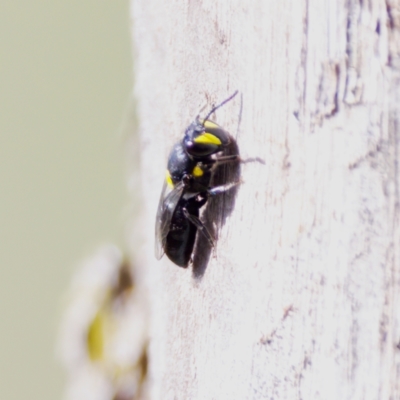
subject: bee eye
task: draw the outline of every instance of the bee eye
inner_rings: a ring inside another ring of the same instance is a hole
[[[215,153],[221,150],[219,146],[204,144],[195,144],[191,147],[186,149],[187,152],[192,156],[198,158],[210,156]]]

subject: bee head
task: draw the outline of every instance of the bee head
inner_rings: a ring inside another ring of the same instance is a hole
[[[183,145],[187,153],[191,156],[197,158],[206,157],[221,151],[229,145],[230,141],[229,133],[222,128],[217,124],[208,118],[219,108],[235,97],[238,92],[236,91],[228,98],[218,105],[212,108],[205,118],[201,120],[198,115],[195,120],[187,127],[183,140]]]

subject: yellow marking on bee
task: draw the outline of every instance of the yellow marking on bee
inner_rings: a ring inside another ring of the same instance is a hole
[[[195,177],[201,177],[204,173],[204,171],[197,165],[193,168],[192,175]]]
[[[211,144],[220,145],[222,144],[219,138],[216,136],[210,133],[203,133],[194,139],[195,144],[196,143],[205,144]]]
[[[169,187],[172,188],[174,187],[174,183],[173,182],[170,174],[168,170],[166,172],[166,182]]]
[[[219,125],[211,121],[207,120],[208,121],[203,122],[203,126],[206,128],[219,128]]]

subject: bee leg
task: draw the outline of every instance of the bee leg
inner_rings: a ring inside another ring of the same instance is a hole
[[[184,209],[183,207],[183,212],[184,216],[188,219],[188,221],[195,225],[198,230],[206,237],[212,247],[214,246],[214,241],[211,235],[205,226],[201,221],[200,219],[195,216],[190,214],[185,207]]]
[[[239,155],[228,155],[226,156],[221,156],[217,158],[214,160],[217,165],[230,162],[240,161],[240,159]]]
[[[238,155],[229,155],[225,156],[222,156],[215,159],[203,160],[205,161],[200,162],[200,164],[207,165],[220,165],[226,163],[232,162],[241,161],[240,156]]]
[[[222,193],[227,191],[236,186],[242,183],[241,181],[236,181],[238,182],[234,182],[223,185],[213,187],[208,189],[207,193],[211,196],[214,196]]]

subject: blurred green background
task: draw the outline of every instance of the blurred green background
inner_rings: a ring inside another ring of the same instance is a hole
[[[1,95],[0,118],[0,399],[15,400],[29,399],[54,400],[62,397],[65,374],[55,358],[55,340],[62,307],[62,296],[67,290],[72,273],[80,260],[91,253],[98,245],[110,241],[122,244],[122,211],[127,202],[124,179],[123,141],[119,130],[132,86],[130,29],[128,1],[40,1],[0,0],[0,91]]]

